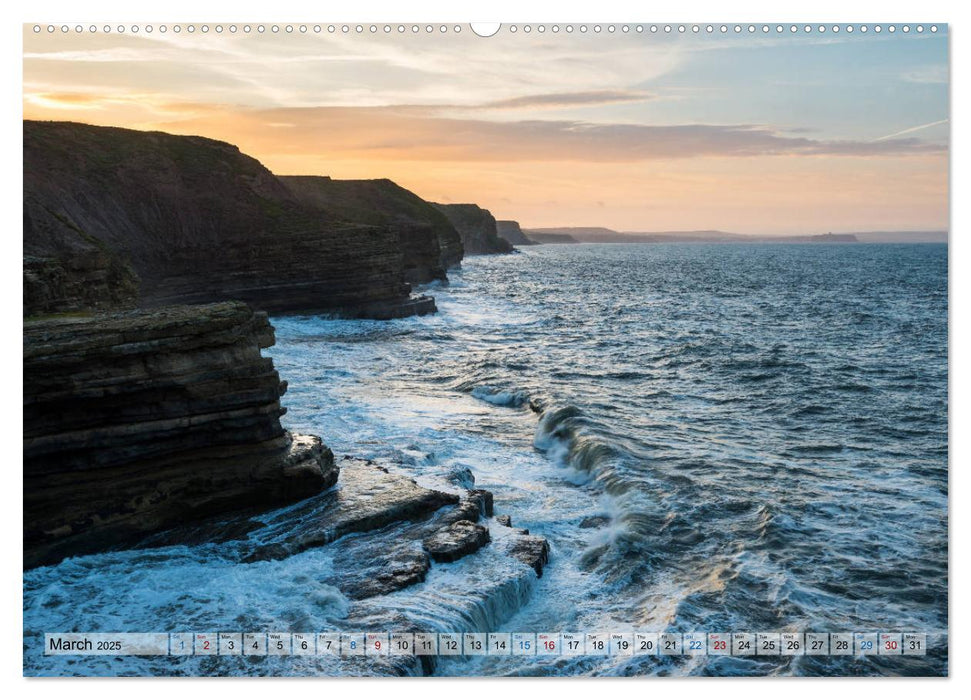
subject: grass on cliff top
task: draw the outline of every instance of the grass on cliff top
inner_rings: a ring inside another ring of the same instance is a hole
[[[363,180],[335,180],[325,177],[303,176],[283,176],[279,179],[300,199],[326,210],[335,216],[346,221],[376,225],[385,225],[401,219],[409,219],[430,224],[436,229],[452,229],[451,223],[443,213],[417,195],[387,179]]]
[[[24,120],[24,147],[59,155],[64,162],[76,162],[81,158],[91,169],[112,171],[137,159],[146,168],[155,160],[155,165],[164,166],[164,158],[169,158],[181,169],[196,173],[205,173],[214,170],[228,170],[234,174],[249,175],[262,173],[262,166],[254,159],[241,153],[237,147],[231,144],[199,136],[186,136],[157,131],[143,131],[114,127],[103,127],[71,122],[45,122]]]

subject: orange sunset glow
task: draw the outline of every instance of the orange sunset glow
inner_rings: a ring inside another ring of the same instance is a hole
[[[947,36],[761,37],[501,34],[484,40],[469,32],[445,35],[239,34],[36,33],[24,27],[24,109],[25,119],[63,120],[203,136],[231,142],[278,174],[312,174],[344,179],[389,178],[431,201],[476,203],[525,226],[604,226],[627,231],[713,229],[759,234],[948,228]]]

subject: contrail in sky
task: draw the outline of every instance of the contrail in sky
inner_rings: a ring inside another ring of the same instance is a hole
[[[946,123],[950,120],[947,119],[941,120],[913,127],[888,135],[874,139],[873,142],[881,141],[928,128],[934,126]]]

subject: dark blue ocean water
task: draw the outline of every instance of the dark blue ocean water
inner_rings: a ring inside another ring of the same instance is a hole
[[[321,435],[336,452],[390,460],[432,486],[463,467],[496,495],[497,511],[551,540],[552,563],[525,597],[502,602],[501,631],[912,631],[929,633],[928,657],[667,658],[457,659],[440,662],[439,674],[942,674],[947,672],[948,581],[947,246],[941,245],[649,245],[533,246],[516,255],[468,258],[446,287],[434,287],[439,315],[381,323],[290,317],[274,319],[278,344],[267,352],[289,384],[287,427]],[[25,628],[81,630],[79,615],[106,629],[165,629],[173,613],[208,628],[228,628],[243,591],[269,572],[226,565],[212,551],[181,547],[129,561],[124,553],[89,557],[26,573]],[[245,599],[255,619],[285,626],[299,586],[282,583]],[[320,590],[321,605],[301,607],[303,625],[339,626],[343,607],[333,590]],[[327,564],[313,554],[273,563],[273,576],[286,582]],[[178,587],[197,575],[219,581],[226,592],[186,593]],[[400,606],[427,606],[429,581],[401,593]],[[128,592],[122,599],[101,592],[105,578]],[[460,566],[439,575],[462,576]],[[131,661],[131,672],[150,672]]]

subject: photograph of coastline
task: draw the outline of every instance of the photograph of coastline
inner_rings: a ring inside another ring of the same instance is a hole
[[[948,449],[949,37],[944,24],[685,27],[643,24],[505,25],[486,38],[467,25],[290,25],[265,24],[23,26],[23,673],[30,676],[948,676]],[[135,633],[145,649],[129,653],[110,638]]]

